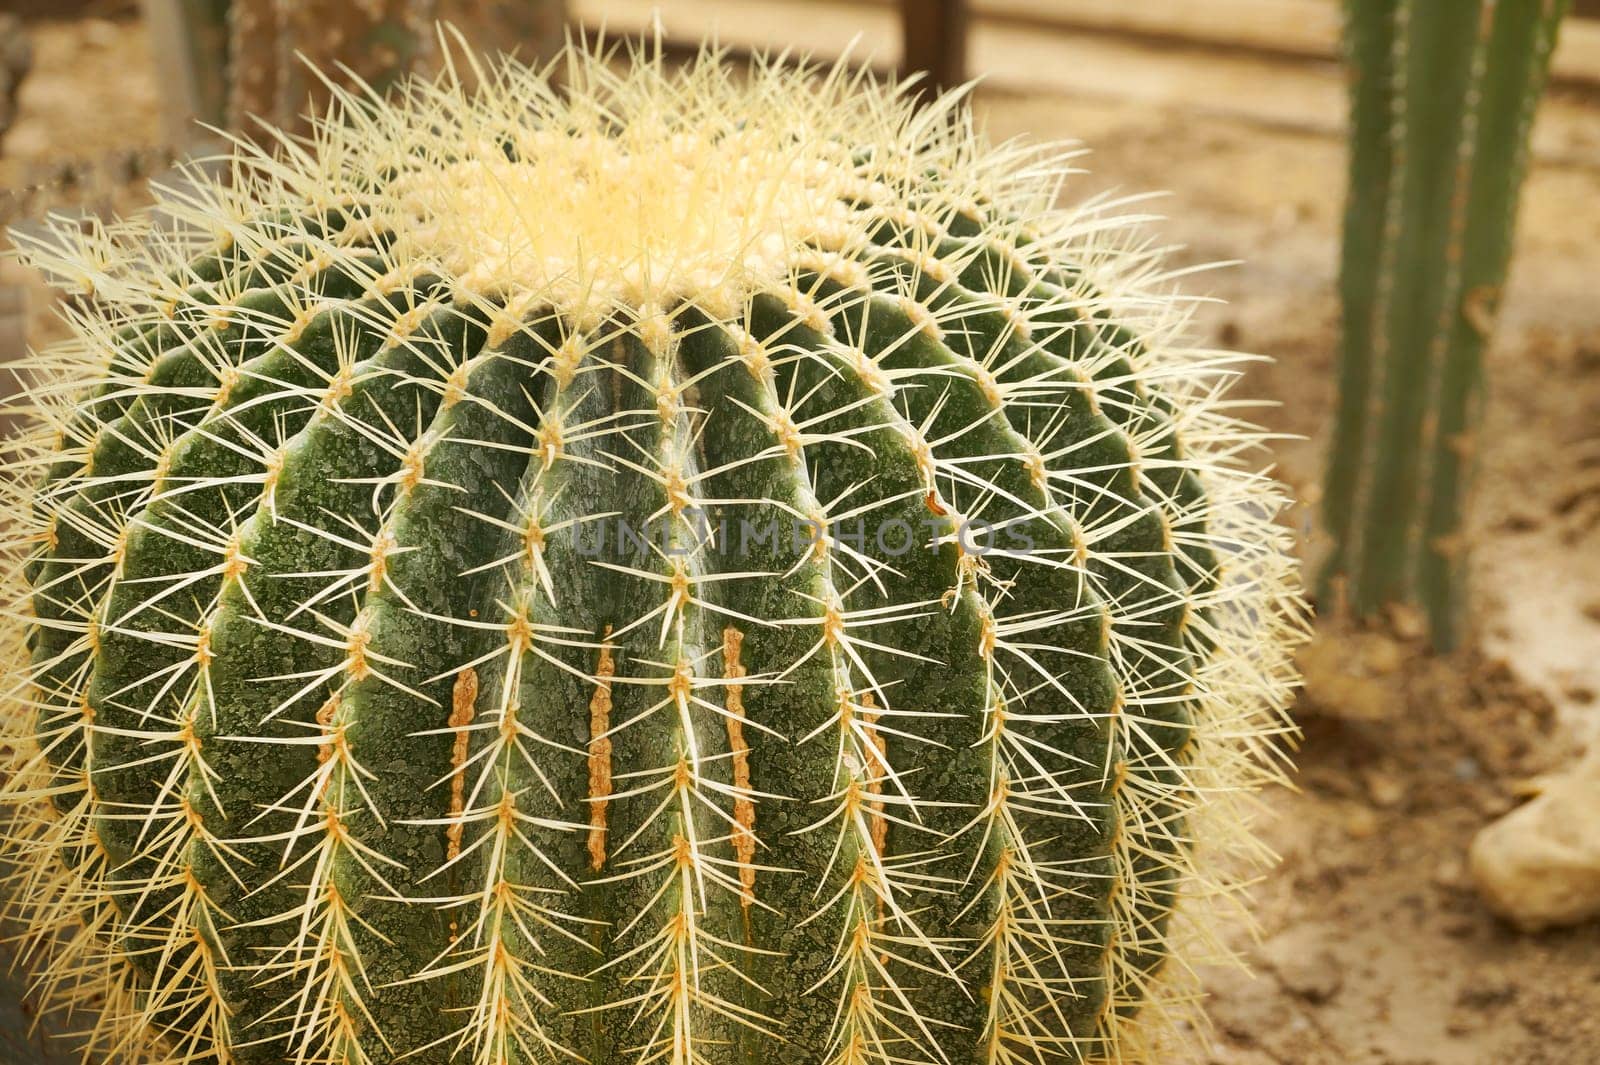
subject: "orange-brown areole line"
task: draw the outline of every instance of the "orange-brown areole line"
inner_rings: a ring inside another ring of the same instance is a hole
[[[452,688],[452,707],[447,726],[455,732],[451,760],[452,771],[450,807],[449,814],[451,822],[447,830],[447,861],[453,861],[459,856],[464,828],[465,770],[468,754],[470,735],[467,729],[474,717],[474,708],[479,686],[476,671],[470,667],[459,671]]]
[[[612,742],[608,736],[612,700],[610,679],[615,673],[610,636],[613,627],[606,625],[603,634],[603,641],[595,674],[596,688],[590,703],[590,726],[591,736],[588,760],[588,795],[590,803],[590,829],[588,837],[588,850],[592,869],[598,871],[603,868],[606,856],[607,814],[607,798],[612,792]]]
[[[327,699],[315,715],[315,721],[322,733],[322,740],[318,748],[318,766],[323,766],[332,758],[334,751],[334,733],[330,731],[341,700],[340,694],[336,692]],[[324,778],[319,788],[319,798],[325,796],[332,779],[332,774],[328,773]]]
[[[875,727],[882,715],[876,711],[876,705],[871,692],[862,694],[860,702],[863,711],[862,720],[871,743],[866,781],[868,793],[874,796],[881,796],[883,792],[883,781],[888,772],[886,739]],[[871,814],[871,842],[875,853],[881,856],[885,853],[888,822],[884,812],[885,804],[880,797],[868,803]]]
[[[741,905],[747,908],[753,900],[756,875],[754,862],[757,840],[755,833],[755,807],[752,797],[749,752],[743,729],[745,711],[742,702],[743,683],[728,683],[725,696],[727,730],[733,762],[733,780],[735,791],[734,814],[736,825],[733,841],[742,890]],[[724,678],[731,681],[745,677],[747,670],[739,663],[744,633],[732,626],[727,626],[723,633]]]
[[[868,764],[865,768],[867,793],[875,798],[868,802],[871,848],[881,863],[886,852],[888,822],[884,812],[885,804],[881,797],[883,792],[883,780],[888,771],[886,739],[875,726],[882,716],[878,711],[871,691],[862,694],[860,701],[864,729],[871,743],[867,753]],[[884,895],[879,893],[876,900],[877,917],[881,925],[886,915],[886,904]],[[879,955],[879,964],[887,964],[889,957],[886,952]]]

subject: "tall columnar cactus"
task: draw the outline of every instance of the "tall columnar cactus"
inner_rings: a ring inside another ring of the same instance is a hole
[[[1477,424],[1483,385],[1483,354],[1501,299],[1531,125],[1566,0],[1489,0],[1429,4],[1410,0],[1347,0],[1346,39],[1352,89],[1350,180],[1340,285],[1343,313],[1339,405],[1327,481],[1325,522],[1335,544],[1324,579],[1358,615],[1369,615],[1394,602],[1422,609],[1434,644],[1449,647],[1461,637],[1466,538],[1462,529],[1465,482],[1480,442]]]
[[[986,146],[953,100],[927,111],[847,70],[726,72],[710,54],[685,71],[572,54],[564,92],[509,64],[468,93],[447,76],[387,105],[350,97],[305,147],[237,159],[231,179],[166,205],[209,239],[203,253],[132,222],[33,251],[33,261],[93,296],[71,345],[38,356],[30,393],[38,428],[15,445],[10,490],[18,679],[4,718],[15,746],[12,911],[31,931],[40,987],[59,1005],[105,1001],[94,1047],[119,1061],[266,1063],[968,1063],[1143,1061],[1182,1028],[1196,998],[1181,953],[1212,924],[1181,905],[1218,895],[1263,857],[1249,841],[1251,791],[1273,776],[1300,610],[1273,483],[1245,463],[1254,438],[1221,401],[1235,358],[1181,346],[1182,305],[1112,204],[1057,210],[1062,154]]]

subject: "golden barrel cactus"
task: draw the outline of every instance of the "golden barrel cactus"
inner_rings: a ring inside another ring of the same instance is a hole
[[[1115,201],[1058,209],[1067,152],[987,144],[956,96],[926,108],[848,68],[730,70],[711,52],[685,67],[570,51],[562,90],[516,64],[411,83],[391,102],[344,93],[308,140],[240,150],[228,174],[163,198],[177,234],[139,218],[31,246],[30,259],[84,295],[68,313],[77,338],[34,359],[7,483],[15,681],[8,692],[10,913],[27,930],[39,989],[59,1009],[99,1005],[90,1048],[116,1062],[315,1063],[1036,1063],[1143,1060],[1183,1027],[1195,998],[1183,952],[1211,923],[1187,908],[1251,870],[1250,794],[1274,775],[1300,607],[1275,485],[1250,463],[1256,436],[1223,397],[1240,357],[1184,345],[1185,304]]]

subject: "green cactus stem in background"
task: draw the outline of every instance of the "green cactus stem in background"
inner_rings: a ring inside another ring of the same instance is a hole
[[[432,71],[439,56],[434,19],[446,17],[468,46],[491,55],[505,51],[530,61],[553,55],[564,37],[565,0],[142,0],[166,97],[169,129],[175,143],[186,144],[202,131],[194,122],[255,136],[264,122],[281,129],[303,133],[312,115],[321,113],[328,103],[332,83],[365,86],[381,93],[409,74]]]
[[[1351,84],[1350,178],[1340,283],[1343,323],[1338,410],[1325,493],[1324,520],[1333,542],[1323,589],[1362,617],[1394,605],[1421,611],[1434,645],[1448,649],[1463,635],[1466,567],[1465,494],[1474,455],[1482,445],[1477,426],[1483,397],[1483,356],[1501,299],[1532,124],[1566,0],[1491,0],[1438,3],[1403,0],[1347,0],[1346,38]]]
[[[37,240],[30,259],[87,297],[71,317],[77,340],[36,357],[6,480],[9,694],[11,901],[41,998],[57,1011],[101,1003],[88,1050],[118,1062],[359,1065],[394,1062],[863,1065],[1160,1061],[1195,1023],[1194,950],[1216,956],[1212,902],[1264,860],[1250,833],[1253,792],[1280,773],[1290,649],[1304,625],[1276,485],[1250,463],[1257,434],[1228,413],[1237,357],[1184,346],[1185,305],[1114,202],[1058,208],[1065,153],[986,144],[952,96],[928,109],[850,69],[729,71],[710,52],[688,66],[572,52],[561,92],[514,63],[464,89],[448,74],[383,102],[342,93],[310,143],[280,156],[244,147],[225,181],[204,178],[160,205],[198,235],[193,246],[139,220]]]

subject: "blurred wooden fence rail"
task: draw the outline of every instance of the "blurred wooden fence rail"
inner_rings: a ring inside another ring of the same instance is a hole
[[[1094,38],[1146,47],[1203,48],[1228,58],[1284,58],[1332,62],[1338,56],[1341,19],[1339,0],[1024,0],[595,0],[377,0],[363,5],[334,0],[142,0],[169,105],[168,126],[175,143],[185,143],[195,119],[244,130],[254,115],[291,128],[322,90],[296,52],[327,70],[340,62],[377,87],[408,70],[431,68],[438,60],[431,20],[438,18],[457,24],[477,49],[516,51],[526,58],[549,54],[559,44],[567,14],[587,29],[642,33],[659,21],[682,35],[716,34],[724,43],[746,48],[790,47],[830,59],[859,34],[878,61],[928,73],[933,86],[949,87],[978,72],[1014,88],[1068,89],[1094,82],[1101,94],[1117,91],[1120,77],[1077,79],[1028,37],[1079,40]],[[1600,91],[1600,21],[1572,19],[1565,28],[1553,64],[1553,82]],[[998,62],[992,60],[999,40],[1012,42],[1012,55]],[[1254,107],[1270,112],[1273,104],[1264,91]],[[1600,0],[1579,5],[1600,10]]]
[[[1211,0],[1200,6],[1181,0],[968,0],[966,73],[995,93],[1116,100],[1318,135],[1343,136],[1349,103],[1338,57],[1340,20],[1337,0]],[[689,49],[707,34],[737,52],[783,48],[827,63],[842,55],[885,71],[901,67],[903,44],[901,0],[568,0],[572,18],[588,32],[604,30],[612,37],[650,34],[659,20],[670,44]],[[1594,96],[1600,92],[1600,20],[1569,19],[1555,58],[1553,79],[1582,99],[1549,99],[1534,133],[1534,153],[1543,161],[1600,169],[1600,137],[1595,134]]]
[[[1280,56],[1331,60],[1339,54],[1342,18],[1339,0],[1162,0],[946,0],[942,6],[966,6],[966,16],[953,20],[965,30],[973,21],[998,26],[1121,35],[1176,45],[1201,45]],[[1600,21],[1600,0],[1577,0],[1573,11],[1583,18],[1567,21],[1551,72],[1556,83],[1577,83],[1600,89]],[[861,6],[880,8],[899,3],[907,21],[926,17],[924,10],[939,0],[862,0]],[[907,48],[907,65],[917,70],[930,68]]]

